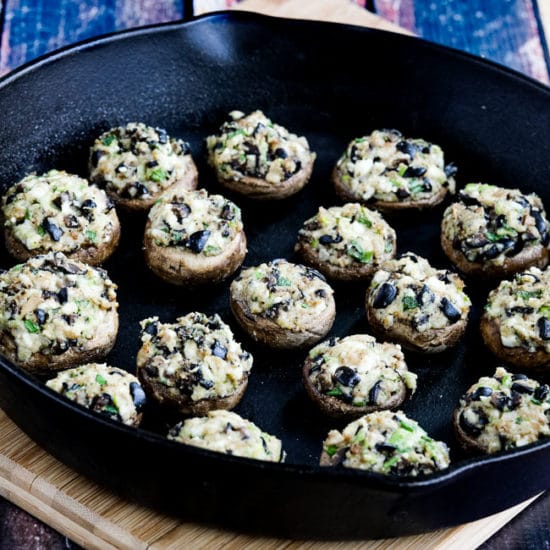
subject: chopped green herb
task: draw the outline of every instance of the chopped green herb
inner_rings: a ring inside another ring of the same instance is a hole
[[[216,255],[221,253],[222,251],[223,250],[219,247],[214,245],[209,245],[205,246],[204,251],[205,255]]]
[[[394,456],[386,461],[383,465],[383,469],[388,470],[393,466],[399,461],[399,457],[398,456]]]
[[[17,264],[10,270],[16,272],[20,272],[24,267],[25,264]]]
[[[316,239],[312,239],[310,243],[311,247],[315,249],[318,247],[319,243],[320,242]]]
[[[118,415],[119,411],[117,407],[113,404],[108,404],[102,409],[106,412],[113,415]]]
[[[244,129],[238,129],[228,134],[227,139],[229,140],[237,136],[237,135],[241,135],[245,136],[247,135]]]
[[[26,220],[30,220],[31,218],[30,210],[27,207],[25,211],[25,216],[24,216]]]
[[[107,380],[100,374],[97,374],[95,379],[97,383],[101,386],[107,384]]]
[[[154,205],[157,205],[162,203],[163,202],[162,198],[157,199],[154,203]]]
[[[96,242],[97,236],[97,235],[96,231],[90,230],[86,230],[85,233],[87,238],[92,242]]]
[[[276,285],[278,286],[282,286],[287,287],[292,286],[292,284],[290,280],[284,277],[280,276],[277,280]]]
[[[403,311],[406,311],[414,309],[418,307],[418,303],[415,297],[413,296],[404,296],[402,300],[403,307]]]
[[[40,236],[44,236],[46,233],[45,229],[44,229],[41,225],[37,227],[37,232]]]
[[[311,306],[307,305],[309,304],[303,303],[301,305],[302,308],[307,309]]]
[[[354,436],[352,440],[352,444],[355,444],[363,442],[366,438],[366,436],[365,432],[361,430],[361,431]]]
[[[259,270],[255,272],[255,279],[258,280],[262,279],[263,275],[263,273]]]
[[[344,393],[341,389],[340,387],[335,387],[327,392],[326,395],[331,396],[339,396],[344,395]]]
[[[398,188],[401,188],[403,184],[394,178],[389,178],[390,183],[394,186]]]
[[[110,146],[116,139],[117,138],[113,135],[109,135],[107,136],[101,140],[101,143],[106,146]]]
[[[516,425],[517,424],[521,424],[523,422],[523,418],[518,416],[515,420]]]
[[[366,226],[367,228],[371,228],[372,227],[372,223],[369,218],[367,218],[364,214],[360,214],[357,218],[357,221],[362,224]]]
[[[352,240],[349,245],[347,251],[348,256],[349,256],[361,263],[371,263],[373,256],[373,251],[365,251],[362,247],[356,240]]]
[[[531,398],[531,402],[536,405],[540,405],[543,403],[539,400],[534,398]]]
[[[241,162],[245,162],[246,160],[246,155],[244,154],[240,154],[239,157],[239,161]]]
[[[407,423],[403,421],[400,421],[400,426],[404,429],[410,432],[414,432],[414,427]]]
[[[161,168],[159,167],[152,170],[149,174],[149,180],[153,181],[154,182],[159,182],[163,181],[167,179],[167,175],[165,171]]]
[[[542,295],[542,289],[538,289],[540,290],[528,291],[524,290],[520,290],[518,291],[518,295],[524,300],[528,300],[531,298],[540,298]]]
[[[399,166],[398,172],[399,176],[403,177],[403,176],[407,169],[408,168],[407,165],[403,164]]]
[[[385,253],[389,253],[393,251],[393,244],[391,242],[387,242],[385,245],[384,249]]]
[[[550,319],[550,306],[548,305],[544,305],[539,308],[539,313],[541,313],[545,318]]]
[[[364,400],[356,400],[358,401],[353,401],[353,406],[362,407],[366,406],[366,401]]]
[[[415,194],[420,192],[424,190],[424,183],[421,181],[417,181],[413,183],[412,183],[410,187],[409,187],[411,194]]]
[[[338,452],[338,447],[335,445],[329,445],[324,448],[325,452],[331,457]]]
[[[349,183],[351,180],[351,176],[349,174],[345,174],[341,176],[342,181],[345,183]]]
[[[40,328],[37,324],[30,320],[27,319],[23,321],[26,328],[29,333],[36,333],[40,332]]]
[[[486,236],[489,241],[494,242],[499,241],[501,237],[495,233],[493,232],[488,231],[487,233],[486,231]]]

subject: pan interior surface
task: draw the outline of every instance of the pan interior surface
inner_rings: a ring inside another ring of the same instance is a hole
[[[299,228],[321,206],[340,204],[330,184],[330,171],[350,140],[380,128],[396,128],[409,137],[422,137],[443,147],[446,161],[456,163],[458,188],[469,182],[483,182],[535,192],[550,206],[550,188],[547,184],[550,117],[548,89],[502,68],[425,42],[388,33],[330,24],[289,21],[242,14],[222,14],[179,25],[169,25],[125,33],[91,42],[19,71],[0,84],[0,180],[3,191],[28,173],[60,168],[87,177],[88,150],[95,137],[112,126],[137,121],[167,129],[168,134],[188,140],[199,171],[199,187],[226,195],[242,207],[248,250],[245,267],[280,257],[298,261],[293,250]],[[329,430],[346,424],[323,417],[309,400],[301,383],[301,366],[308,351],[284,352],[267,350],[251,342],[231,317],[227,283],[195,289],[173,287],[159,280],[145,266],[142,249],[144,217],[121,213],[122,237],[118,250],[104,266],[118,287],[120,330],[108,363],[134,372],[139,340],[139,320],[155,315],[166,322],[191,311],[220,314],[255,360],[247,392],[235,411],[282,440],[290,469],[208,456],[204,463],[219,465],[220,471],[257,469],[248,483],[279,468],[278,479],[282,486],[296,484],[291,494],[300,513],[309,501],[299,494],[311,481],[311,498],[326,491],[362,490],[368,496],[371,477],[340,472],[343,481],[317,469],[322,442]],[[402,408],[435,438],[443,440],[451,447],[452,470],[466,464],[469,479],[461,489],[458,475],[430,485],[435,506],[448,496],[464,507],[476,483],[489,483],[499,472],[522,473],[526,462],[522,455],[491,464],[485,458],[467,459],[461,453],[452,431],[452,412],[465,390],[482,375],[492,374],[499,363],[484,347],[479,334],[479,319],[487,293],[494,285],[466,279],[466,291],[474,303],[466,335],[454,349],[432,356],[405,352],[409,369],[418,374],[418,392]],[[235,108],[244,112],[261,109],[274,121],[307,138],[317,158],[310,183],[297,195],[279,202],[252,202],[221,190],[205,162],[204,138],[214,132]],[[374,505],[352,500],[322,525],[307,513],[295,526],[299,533],[325,536],[388,535],[425,530],[475,518],[510,505],[547,487],[549,480],[546,473],[524,484],[513,482],[507,490],[495,486],[491,495],[456,514],[446,505],[439,514],[432,508],[410,512],[416,501],[397,485],[376,481],[371,503],[404,501],[395,509],[406,511],[400,525],[398,512],[369,530],[360,526],[360,506],[368,506],[363,514],[375,516]],[[433,266],[451,268],[439,245],[439,225],[447,202],[433,210],[386,217],[397,233],[398,253],[412,251],[429,259]],[[86,462],[84,439],[71,450],[59,429],[52,430],[49,444],[38,432],[49,429],[45,419],[28,419],[5,388],[0,389],[1,406],[49,450],[92,476],[124,492],[124,480],[118,482],[98,463]],[[143,427],[119,439],[107,434],[123,457],[122,441],[133,441],[129,448],[143,449],[157,460],[196,454],[195,450],[170,446],[144,432],[164,434],[179,419],[153,408],[146,412]],[[338,316],[329,337],[369,332],[364,310],[365,284],[334,284]],[[28,388],[29,407],[47,406],[52,397]],[[528,463],[535,467],[547,461],[548,448],[535,447]],[[156,505],[175,500],[165,485],[149,497]],[[284,532],[292,518],[280,515],[278,526],[261,521],[269,531]],[[131,493],[147,501],[147,491],[154,492],[152,481]],[[219,503],[207,520],[219,521],[227,509]],[[97,438],[117,429],[96,421]],[[82,415],[74,407],[55,405],[71,411],[73,429]],[[0,375],[9,386],[12,377],[3,365]],[[1,255],[4,269],[14,265],[5,252]],[[140,472],[134,467],[126,471],[127,480]],[[264,503],[257,514],[274,510]],[[198,477],[206,480],[211,472],[203,469]],[[117,461],[113,473],[125,471]],[[92,436],[94,422],[85,421]]]

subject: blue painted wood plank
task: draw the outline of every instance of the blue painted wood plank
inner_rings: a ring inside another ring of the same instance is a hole
[[[397,0],[375,0],[375,6],[378,14],[408,29],[429,40],[463,50],[496,61],[547,83],[550,81],[544,53],[544,37],[541,37],[533,3],[537,0],[500,0],[496,1],[478,0]]]
[[[70,43],[90,37],[121,29],[142,25],[175,20],[181,18],[183,2],[179,0],[51,0],[43,2],[39,0],[4,0],[5,8],[4,26],[2,36],[2,47],[0,51],[0,73],[4,73],[38,56]]]

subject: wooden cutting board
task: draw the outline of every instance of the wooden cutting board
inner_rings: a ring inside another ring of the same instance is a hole
[[[126,501],[76,473],[50,456],[18,429],[4,413],[0,410],[0,494],[86,548],[108,549],[115,548],[134,550],[145,549],[158,550],[184,548],[264,549],[269,550],[278,548],[303,549],[315,547],[321,549],[335,548],[345,550],[359,548],[370,550],[391,548],[395,550],[440,548],[462,550],[475,548],[493,534],[530,503],[532,499],[493,516],[455,528],[440,530],[427,534],[396,539],[334,543],[318,543],[249,536],[229,531],[182,521]],[[285,17],[318,19],[361,25],[398,32],[407,32],[344,0],[245,0],[237,8]]]

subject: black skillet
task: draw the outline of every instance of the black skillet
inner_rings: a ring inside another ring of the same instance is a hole
[[[328,179],[332,166],[350,139],[380,127],[398,128],[408,136],[423,137],[443,146],[447,158],[459,165],[458,182],[483,181],[535,191],[550,205],[549,171],[550,145],[550,89],[500,66],[413,38],[344,25],[283,20],[236,12],[203,17],[189,23],[160,25],[95,39],[47,56],[5,77],[0,85],[0,182],[4,189],[30,171],[41,172],[54,167],[86,175],[87,148],[98,133],[116,124],[137,120],[164,127],[171,133],[189,140],[201,174],[201,186],[217,190],[204,161],[203,139],[223,121],[228,111],[262,109],[273,119],[307,136],[318,157],[310,185],[296,196],[281,203],[252,204],[240,199],[249,243],[248,266],[276,257],[293,258],[293,245],[299,225],[319,207],[337,203]],[[151,408],[142,429],[135,430],[108,421],[59,398],[35,379],[0,359],[0,404],[9,416],[38,443],[69,466],[135,501],[146,503],[180,516],[265,533],[296,537],[335,538],[398,536],[461,523],[502,510],[550,486],[550,441],[489,457],[463,458],[452,435],[451,414],[462,392],[481,375],[492,373],[496,362],[480,343],[477,321],[488,287],[469,280],[469,291],[475,305],[464,341],[451,351],[430,358],[407,353],[408,366],[419,375],[419,391],[403,409],[435,437],[445,440],[452,449],[453,465],[446,471],[424,479],[400,480],[344,469],[323,469],[317,466],[322,441],[329,429],[343,425],[322,418],[307,399],[300,382],[300,366],[305,353],[274,353],[256,347],[239,331],[229,312],[227,284],[194,292],[174,288],[157,280],[145,267],[140,250],[144,219],[123,216],[123,237],[118,251],[105,266],[119,287],[121,329],[110,362],[133,371],[138,347],[138,320],[157,313],[165,321],[196,309],[221,313],[256,359],[248,391],[236,411],[282,439],[289,458],[284,465],[234,458],[168,442],[163,436],[174,420]],[[400,252],[412,250],[428,257],[436,266],[448,266],[438,242],[442,206],[431,212],[393,217]],[[335,286],[338,314],[332,336],[368,331],[363,312],[363,285]],[[5,267],[12,265],[3,253]]]

